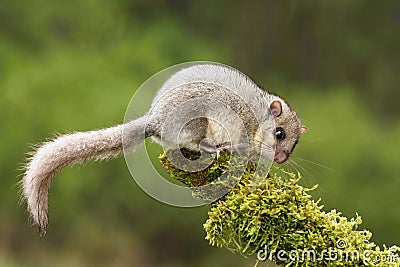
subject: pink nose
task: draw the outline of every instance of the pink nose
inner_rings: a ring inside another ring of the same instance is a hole
[[[274,161],[279,164],[281,164],[285,162],[289,157],[289,153],[284,152],[286,151],[276,150],[275,152]]]

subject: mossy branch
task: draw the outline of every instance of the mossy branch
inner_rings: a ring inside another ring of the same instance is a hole
[[[371,241],[372,232],[358,229],[362,222],[360,215],[349,219],[336,210],[324,211],[320,201],[314,201],[309,192],[317,187],[305,188],[298,184],[301,178],[300,174],[289,173],[275,166],[264,178],[264,182],[255,190],[249,190],[249,182],[253,177],[255,165],[249,164],[235,187],[224,197],[213,203],[204,226],[206,233],[206,239],[211,245],[225,248],[234,253],[238,253],[246,257],[256,255],[260,261],[266,259],[280,265],[287,266],[400,266],[399,247],[395,246],[381,248]],[[171,176],[189,186],[207,184],[217,178],[228,167],[230,158],[228,152],[223,152],[212,165],[202,171],[195,173],[189,173],[176,169],[167,159],[164,154],[160,159],[164,167]],[[188,158],[194,157],[186,151]],[[231,179],[238,180],[238,176]]]

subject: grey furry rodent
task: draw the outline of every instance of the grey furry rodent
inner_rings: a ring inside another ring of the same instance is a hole
[[[92,160],[101,160],[117,156],[123,152],[134,150],[145,138],[150,137],[157,142],[169,148],[187,148],[193,150],[202,149],[213,152],[226,148],[240,151],[244,147],[249,158],[256,158],[264,155],[263,148],[274,151],[273,158],[275,162],[282,163],[286,161],[297,143],[300,135],[306,132],[307,128],[303,126],[297,115],[284,100],[274,94],[270,94],[262,90],[244,74],[230,67],[214,64],[200,64],[182,70],[173,75],[161,88],[154,99],[150,111],[144,116],[127,123],[104,129],[62,135],[40,146],[27,163],[25,174],[22,180],[22,194],[27,203],[27,208],[33,223],[39,227],[41,233],[45,233],[48,225],[48,194],[51,182],[58,171],[71,164]]]

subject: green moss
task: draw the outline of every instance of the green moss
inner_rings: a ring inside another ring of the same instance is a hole
[[[197,187],[208,184],[218,179],[227,168],[229,164],[230,154],[224,151],[220,154],[218,158],[214,159],[213,164],[201,171],[195,172],[189,172],[181,170],[175,167],[167,158],[176,158],[175,155],[178,151],[169,150],[159,157],[159,158],[163,166],[168,173],[175,179],[190,187]],[[185,149],[180,150],[185,158],[192,160],[196,160],[200,158],[200,153],[193,152]]]
[[[299,185],[300,174],[288,173],[279,168],[275,167],[264,177],[265,181],[254,191],[249,190],[249,184],[253,176],[255,165],[249,164],[241,177],[230,177],[240,181],[227,195],[213,203],[204,226],[206,233],[206,239],[214,246],[223,247],[234,253],[238,253],[246,257],[256,255],[261,259],[267,258],[280,265],[287,266],[400,266],[399,247],[395,246],[381,248],[371,241],[372,232],[358,229],[363,221],[357,214],[356,218],[348,219],[335,210],[325,212],[319,201],[314,201],[309,193],[313,188],[305,188]],[[164,167],[175,178],[190,186],[207,184],[215,180],[229,165],[229,153],[223,152],[210,167],[198,173],[188,173],[174,168],[168,161],[164,155],[160,157]]]
[[[215,154],[205,154],[203,158],[200,159],[200,153],[195,152],[184,149],[179,150],[169,150],[159,157],[160,161],[165,169],[173,178],[187,186],[192,187],[193,197],[199,198],[209,203],[219,198],[228,192],[241,180],[242,174],[246,174],[255,173],[255,165],[247,164],[245,159],[239,156],[231,157],[230,153],[226,151],[222,151],[217,158]],[[177,167],[167,159],[177,160],[180,158],[176,154],[182,152],[183,156],[188,159],[193,160],[190,164],[200,166],[209,166],[202,170],[194,172],[184,171],[186,169],[191,169],[186,166],[182,165],[181,169]],[[212,164],[204,164],[202,163],[212,162]],[[209,185],[206,187],[202,186]]]

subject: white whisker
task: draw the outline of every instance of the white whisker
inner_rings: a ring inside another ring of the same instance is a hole
[[[294,156],[295,158],[300,160],[304,162],[305,162],[321,167],[326,169],[332,172],[336,172],[334,170],[324,165],[308,160],[306,160],[306,159],[295,156]]]

